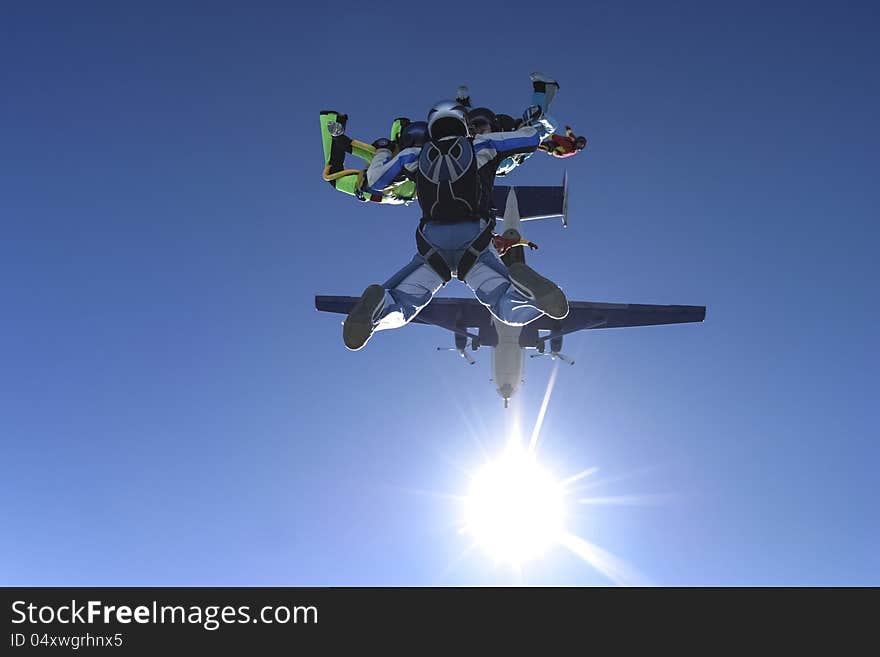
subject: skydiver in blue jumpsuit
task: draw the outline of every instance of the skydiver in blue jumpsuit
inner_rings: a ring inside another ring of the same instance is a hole
[[[506,158],[517,154],[533,152],[548,135],[540,122],[541,108],[529,108],[525,116],[526,125],[515,131],[470,135],[466,108],[454,101],[447,101],[432,108],[428,116],[428,141],[422,146],[403,149],[395,157],[389,149],[378,149],[365,176],[370,189],[380,190],[403,173],[414,179],[423,216],[416,234],[418,252],[411,262],[382,285],[369,285],[348,315],[342,328],[346,348],[357,350],[364,346],[375,331],[400,327],[410,321],[453,276],[467,284],[481,303],[500,321],[516,326],[524,325],[545,314],[560,320],[568,314],[568,302],[560,288],[523,263],[515,263],[508,269],[488,247],[490,243],[495,222],[491,206],[491,190],[498,165]]]
[[[473,134],[484,134],[490,132],[507,132],[516,130],[522,123],[509,115],[496,113],[485,107],[472,107],[469,89],[465,86],[460,86],[457,91],[456,100],[468,109],[469,123]],[[559,87],[558,81],[541,72],[533,72],[530,76],[533,88],[531,106],[526,112],[538,115],[546,135],[551,135],[556,131],[557,122],[550,114],[550,105]],[[496,170],[496,176],[505,176],[530,157],[531,153],[521,153],[506,157],[500,162]]]

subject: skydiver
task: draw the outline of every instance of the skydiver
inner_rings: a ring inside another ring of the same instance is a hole
[[[559,88],[558,82],[551,77],[541,72],[533,72],[530,76],[533,88],[532,99],[532,107],[539,107],[541,111],[542,121],[551,133],[554,129],[554,122],[549,113],[549,107]],[[508,115],[498,113],[494,131],[512,131],[518,128],[521,122]],[[473,108],[468,86],[463,85],[458,87],[455,99],[470,112]]]
[[[548,141],[543,142],[539,148],[549,154],[559,158],[564,158],[573,156],[586,147],[587,141],[585,137],[575,135],[571,127],[566,126],[564,135],[555,132]]]
[[[379,191],[403,172],[414,181],[423,215],[416,233],[417,253],[411,262],[382,285],[368,286],[343,323],[344,345],[351,350],[362,349],[375,331],[401,327],[414,318],[453,276],[467,284],[481,303],[500,321],[516,326],[524,325],[545,314],[558,320],[568,315],[568,302],[561,289],[523,263],[515,263],[508,269],[488,247],[495,224],[490,192],[498,164],[510,155],[533,152],[547,135],[540,121],[540,108],[526,110],[524,127],[509,133],[494,132],[472,136],[469,131],[466,108],[453,101],[446,101],[433,107],[428,115],[428,140],[423,146],[406,148],[395,155],[387,148],[377,149],[366,175],[368,188]]]
[[[534,72],[530,76],[533,85],[532,108],[540,108],[541,120],[550,136],[550,140],[541,143],[539,149],[555,157],[570,157],[586,147],[586,138],[575,136],[568,125],[564,135],[556,132],[556,121],[549,115],[549,107],[559,88],[558,81],[540,72]],[[508,115],[497,114],[484,107],[472,108],[468,87],[460,86],[457,91],[457,100],[470,109],[468,113],[472,132],[476,134],[491,132],[515,130],[521,124]],[[506,159],[498,165],[497,175],[502,176],[506,175],[526,160],[530,154],[519,154]]]
[[[360,200],[399,205],[411,202],[415,194],[415,185],[404,178],[391,182],[385,189],[371,192],[366,190],[364,185],[366,169],[345,169],[344,162],[346,154],[351,154],[365,162],[368,167],[377,148],[390,148],[394,151],[422,144],[427,133],[427,124],[423,122],[412,122],[406,118],[396,118],[392,124],[389,138],[380,138],[370,144],[352,139],[344,133],[348,116],[334,111],[322,111],[320,117],[325,165],[322,177],[339,191],[352,195]]]
[[[407,204],[414,200],[415,185],[404,177],[391,182],[386,188],[376,191],[367,191],[364,185],[366,169],[345,169],[344,162],[346,154],[351,154],[365,162],[368,167],[377,148],[390,148],[395,153],[402,149],[422,145],[427,134],[426,122],[411,122],[406,118],[398,118],[393,121],[390,133],[390,139],[380,138],[370,144],[348,137],[345,133],[347,115],[332,111],[322,111],[320,117],[324,155],[323,178],[337,190],[355,197],[362,201],[370,201],[396,205]],[[549,131],[553,131],[548,112],[549,106],[559,86],[556,81],[541,73],[535,71],[530,77],[533,86],[532,107],[540,107],[545,125]],[[489,123],[478,124],[474,132],[516,131],[520,123],[508,115],[501,114],[497,115],[484,108],[477,108],[471,111],[475,120],[481,119]],[[499,166],[496,175],[504,175],[521,163],[528,155],[505,159]],[[462,85],[457,92],[460,103],[470,108],[469,90]]]

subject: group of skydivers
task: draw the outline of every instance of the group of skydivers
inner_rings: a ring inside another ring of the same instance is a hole
[[[410,262],[383,284],[368,286],[343,323],[343,339],[347,349],[360,350],[375,331],[399,327],[410,321],[453,276],[464,282],[499,321],[521,327],[545,314],[557,320],[568,315],[568,301],[560,288],[519,260],[506,266],[490,248],[493,243],[500,254],[513,246],[531,244],[517,236],[494,234],[496,208],[491,204],[495,176],[505,176],[538,149],[556,157],[570,157],[586,147],[586,140],[574,134],[570,127],[558,133],[548,109],[560,85],[552,78],[537,72],[530,76],[533,88],[532,103],[519,119],[481,107],[472,108],[467,87],[459,87],[455,101],[444,101],[431,108],[426,121],[394,120],[389,138],[381,138],[369,144],[352,139],[345,134],[347,116],[330,110],[320,113],[325,162],[323,177],[336,189],[362,200],[390,204],[418,203],[423,213],[416,232],[417,253]],[[366,169],[345,169],[344,162],[347,153],[360,158],[368,165]]]

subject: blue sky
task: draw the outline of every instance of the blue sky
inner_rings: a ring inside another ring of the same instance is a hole
[[[417,209],[363,206],[323,184],[317,111],[330,108],[350,113],[349,133],[369,141],[385,133],[393,116],[421,114],[466,82],[478,104],[517,114],[529,100],[529,72],[551,71],[562,82],[554,113],[590,138],[589,151],[564,163],[536,154],[511,182],[555,184],[566,167],[572,180],[570,229],[531,225],[527,236],[542,246],[530,262],[578,300],[708,305],[705,324],[585,333],[567,338],[565,348],[579,363],[560,369],[542,433],[541,459],[562,476],[598,466],[590,495],[662,495],[661,505],[578,507],[570,529],[628,562],[656,585],[880,584],[877,471],[877,165],[877,10],[868,3],[557,3],[542,11],[531,2],[484,18],[471,2],[389,11],[356,3],[298,9],[279,3],[173,3],[138,5],[109,3],[31,3],[0,10],[0,281],[0,583],[7,585],[406,585],[509,584],[519,579],[477,554],[456,560],[465,547],[457,504],[425,491],[460,493],[480,456],[475,440],[499,448],[514,416],[534,423],[552,368],[551,362],[527,361],[526,384],[507,413],[488,380],[490,353],[480,351],[474,368],[434,348],[452,341],[438,329],[416,326],[378,335],[358,354],[343,349],[338,318],[313,311],[313,294],[359,294],[367,284],[383,280],[411,257]],[[561,548],[525,569],[523,580],[534,584],[606,585],[610,581]],[[451,283],[445,293],[466,297],[468,289]]]

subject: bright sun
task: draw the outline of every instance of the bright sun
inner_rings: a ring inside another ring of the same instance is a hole
[[[542,405],[526,448],[515,416],[509,431],[507,444],[500,458],[487,463],[472,476],[467,496],[444,494],[463,504],[465,525],[461,530],[473,541],[461,556],[478,546],[498,563],[505,563],[521,573],[522,565],[545,554],[552,547],[559,546],[566,549],[615,583],[621,585],[647,585],[647,580],[622,559],[566,529],[567,502],[579,505],[637,504],[652,501],[650,496],[631,495],[611,497],[596,496],[576,497],[578,491],[594,489],[602,482],[583,482],[598,471],[599,467],[591,467],[559,480],[538,464],[536,458],[541,430],[558,369],[554,368],[547,386]]]
[[[512,442],[499,459],[487,464],[473,476],[469,492],[465,499],[465,530],[494,560],[518,567],[528,560],[541,556],[548,548],[559,542],[564,533],[564,510],[562,486],[546,471],[537,464],[533,455]]]

